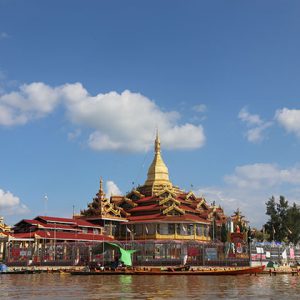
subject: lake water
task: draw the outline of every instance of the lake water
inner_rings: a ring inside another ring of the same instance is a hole
[[[141,276],[121,275],[113,276],[74,276],[62,274],[26,274],[24,275],[0,275],[0,299],[102,299],[219,299],[300,299],[300,276],[283,275],[279,275],[271,277],[267,275],[251,276],[248,275],[242,276]]]

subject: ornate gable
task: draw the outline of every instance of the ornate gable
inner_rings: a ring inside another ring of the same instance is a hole
[[[123,210],[114,203],[111,202],[109,198],[107,198],[104,192],[103,187],[103,181],[101,177],[100,182],[100,187],[98,192],[92,202],[88,204],[88,209],[80,212],[84,216],[90,217],[92,216],[107,217],[120,218],[125,214]]]
[[[145,197],[144,195],[137,190],[135,189],[134,189],[128,194],[126,195],[127,199],[129,198],[134,201],[136,201],[140,199]]]
[[[196,209],[201,211],[208,210],[209,210],[209,208],[207,204],[205,199],[204,198],[200,198],[197,203],[195,207]]]
[[[175,215],[173,214],[172,213],[172,212],[176,212],[183,215],[184,213],[185,215],[185,211],[179,207],[174,203],[173,204],[165,209],[164,209],[162,213],[165,215]]]
[[[196,200],[197,198],[193,192],[191,191],[186,195],[185,200]]]
[[[159,201],[159,205],[164,205],[172,203],[170,204],[172,204],[176,203],[174,204],[179,205],[181,204],[179,200],[175,199],[170,193],[168,196],[164,198],[160,197],[161,200]]]
[[[174,191],[168,187],[167,186],[165,187],[160,191],[156,193],[155,194],[156,197],[164,198],[167,197],[171,197],[176,198],[176,193],[174,193]]]

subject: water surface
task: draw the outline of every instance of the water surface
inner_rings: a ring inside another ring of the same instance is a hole
[[[219,298],[224,299],[300,299],[300,277],[288,275],[279,275],[272,277],[267,275],[251,276],[248,275],[242,276],[146,276],[119,275],[117,276],[77,276],[54,274],[21,274],[19,275],[0,275],[0,299],[95,299],[215,299]]]

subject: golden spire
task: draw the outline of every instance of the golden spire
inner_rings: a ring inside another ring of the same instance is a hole
[[[161,152],[160,151],[160,142],[158,130],[157,128],[156,134],[155,145],[155,149],[154,147],[155,153]]]
[[[157,129],[156,136],[154,149],[155,151],[155,155],[153,160],[149,168],[146,181],[145,184],[147,186],[166,185],[167,186],[172,187],[172,184],[169,179],[168,169],[163,160],[161,156],[160,148],[160,141],[158,131]]]
[[[101,199],[101,200],[105,198],[105,195],[103,187],[103,180],[101,176],[100,178],[100,186],[98,194],[97,194],[99,199]]]

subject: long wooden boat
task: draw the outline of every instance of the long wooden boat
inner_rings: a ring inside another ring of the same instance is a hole
[[[133,275],[134,273],[134,271],[132,270],[106,270],[102,271],[73,271],[69,273],[72,275]]]
[[[255,274],[263,272],[265,266],[260,266],[256,267],[252,267],[230,268],[226,267],[222,268],[217,268],[201,269],[193,270],[193,269],[186,271],[166,270],[158,271],[144,270],[134,271],[136,272],[132,275],[210,275],[214,276],[219,275],[219,276],[228,275],[236,275]]]
[[[0,275],[4,275],[19,274],[34,274],[41,273],[40,271],[36,270],[16,270],[12,271],[0,272]]]
[[[186,270],[178,270],[170,268],[166,269],[154,268],[139,270],[135,269],[131,270],[118,270],[114,271],[110,270],[98,271],[95,272],[91,271],[81,271],[71,272],[71,275],[210,275],[214,276],[219,275],[219,276],[228,275],[238,275],[253,274],[257,274],[263,272],[265,266],[259,266],[257,267],[238,267],[210,268],[200,269],[192,270],[194,269]]]

